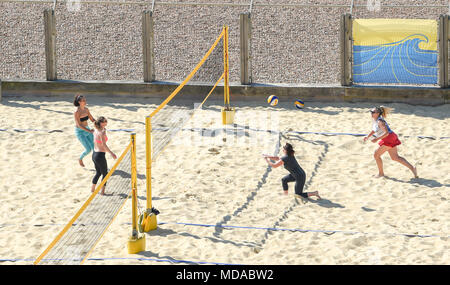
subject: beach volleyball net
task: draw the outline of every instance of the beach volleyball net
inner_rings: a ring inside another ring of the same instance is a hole
[[[220,34],[196,66],[185,79],[146,119],[146,169],[147,191],[147,209],[138,215],[136,158],[135,135],[131,134],[131,141],[106,176],[79,210],[33,264],[52,264],[56,265],[83,264],[87,259],[122,208],[129,197],[132,196],[132,234],[128,244],[128,253],[135,253],[145,250],[145,237],[140,234],[157,228],[156,216],[160,212],[152,206],[151,183],[151,165],[176,135],[213,93],[220,82],[224,80],[224,100],[225,108],[230,108],[229,92],[228,57],[228,27],[224,26]],[[190,92],[183,88],[189,81],[206,77],[201,72],[205,73],[209,76],[217,74],[213,87],[203,94],[198,95],[199,103],[194,105],[192,99],[183,102],[182,95]],[[106,195],[97,195],[107,182]]]
[[[136,195],[135,189],[137,177],[135,157],[135,135],[131,134],[131,141],[117,160],[106,176],[78,211],[40,256],[35,260],[34,264],[59,265],[66,265],[83,264],[120,211],[123,207],[129,196],[133,193],[133,201]],[[106,182],[107,184],[105,195],[98,194]]]
[[[228,27],[224,26],[221,32],[209,49],[191,72],[184,80],[150,115],[146,117],[146,166],[147,188],[147,209],[143,215],[145,225],[154,224],[143,228],[145,232],[156,228],[156,215],[153,215],[153,221],[146,220],[152,211],[151,178],[151,165],[170,143],[175,136],[187,123],[194,115],[197,110],[201,109],[203,105],[216,89],[216,88],[223,80],[224,92],[224,104],[226,109],[230,109],[229,81],[228,36]],[[187,95],[190,91],[183,89],[190,80],[195,81],[195,77],[205,78],[199,74],[206,72],[210,77],[212,72],[216,74],[213,87],[204,94],[195,94],[195,97],[200,99],[196,105],[191,99],[183,102],[183,94]]]

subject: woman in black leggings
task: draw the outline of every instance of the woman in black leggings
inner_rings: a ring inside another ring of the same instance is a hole
[[[94,192],[98,181],[101,175],[103,180],[108,172],[107,162],[105,155],[106,152],[110,153],[113,158],[116,159],[116,155],[109,149],[106,143],[108,139],[106,135],[106,130],[107,120],[103,117],[99,117],[94,124],[95,128],[94,137],[94,151],[92,157],[92,159],[95,165],[96,173],[92,181],[92,187],[91,191]],[[101,194],[104,195],[105,191],[106,182],[102,188]]]
[[[284,168],[291,173],[282,178],[282,184],[284,192],[287,196],[288,192],[288,182],[295,182],[295,195],[300,197],[307,198],[311,196],[315,196],[321,199],[319,195],[318,191],[306,193],[303,193],[303,190],[306,178],[306,174],[300,166],[295,158],[294,154],[295,152],[291,144],[287,143],[283,148],[284,156],[280,157],[274,156],[264,156],[266,160],[270,166],[276,168],[284,164]],[[273,163],[269,160],[274,160],[277,162]]]

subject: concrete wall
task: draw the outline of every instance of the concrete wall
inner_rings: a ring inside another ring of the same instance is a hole
[[[285,84],[255,85],[251,86],[236,84],[232,84],[230,88],[231,100],[232,105],[239,105],[238,101],[259,100],[266,102],[267,95],[276,94],[281,98],[294,100],[300,98],[306,102],[355,102],[404,103],[428,105],[438,105],[450,103],[449,99],[450,89],[414,87],[344,87],[337,85],[291,85]],[[63,94],[73,95],[75,92],[88,95],[103,96],[146,97],[166,98],[178,86],[179,82],[168,83],[162,82],[155,83],[133,82],[113,82],[61,81],[16,81],[8,80],[2,82],[3,99],[13,96],[35,95],[46,96],[57,96]],[[184,99],[199,102],[204,99],[205,95],[211,90],[212,86],[207,84],[188,84],[182,90]],[[223,87],[219,85],[211,96],[222,103],[223,93]]]

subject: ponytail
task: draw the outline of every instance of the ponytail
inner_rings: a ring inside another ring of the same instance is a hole
[[[381,106],[376,108],[378,109],[376,110],[379,110],[380,115],[384,117],[382,118],[386,118],[388,114],[392,113],[392,109],[387,107]]]

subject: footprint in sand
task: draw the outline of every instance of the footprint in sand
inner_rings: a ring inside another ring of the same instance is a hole
[[[218,149],[214,148],[211,148],[207,150],[210,152],[210,153],[215,155],[220,154],[220,151]]]
[[[221,161],[217,163],[219,164],[219,165],[223,167],[228,165],[227,164],[225,161]]]
[[[364,211],[368,212],[372,212],[377,210],[375,210],[370,208],[365,207],[361,207]]]

